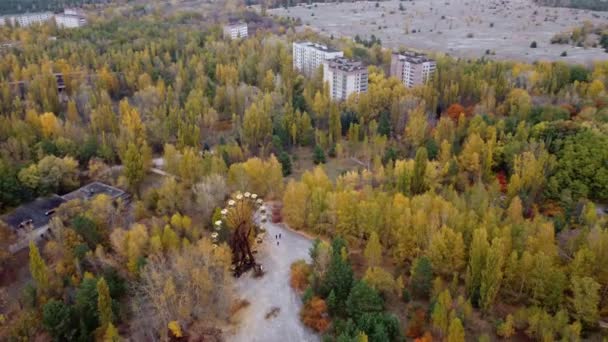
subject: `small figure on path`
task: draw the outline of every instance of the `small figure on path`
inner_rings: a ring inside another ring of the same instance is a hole
[[[281,233],[279,233],[279,239],[281,239]]]
[[[277,241],[277,246],[279,246],[279,241]]]

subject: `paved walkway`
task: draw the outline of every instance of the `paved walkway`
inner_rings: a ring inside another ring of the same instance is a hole
[[[286,341],[309,342],[315,342],[320,340],[319,336],[302,324],[298,316],[302,305],[300,297],[289,285],[290,266],[295,260],[304,259],[310,262],[309,249],[312,245],[312,241],[303,236],[275,224],[266,223],[267,235],[257,255],[257,262],[262,264],[266,274],[261,278],[252,278],[252,271],[240,277],[236,282],[237,294],[250,302],[249,306],[243,309],[238,315],[239,323],[234,332],[226,335],[226,341],[247,342],[281,342]],[[266,319],[266,315],[274,308],[279,308],[278,313],[273,317]],[[274,239],[277,234],[281,234],[281,239]]]

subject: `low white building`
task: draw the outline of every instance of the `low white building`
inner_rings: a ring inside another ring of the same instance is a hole
[[[0,25],[10,24],[15,26],[26,27],[36,24],[42,24],[47,22],[54,18],[58,26],[66,28],[75,28],[84,26],[87,22],[84,13],[79,10],[71,9],[66,9],[62,14],[54,14],[50,12],[29,13],[12,15],[8,15],[0,17]]]
[[[367,92],[368,84],[368,72],[367,67],[360,62],[351,60],[344,58],[337,58],[323,62],[324,77],[324,81],[329,85],[330,96],[333,100],[340,101],[346,100],[351,94],[357,94]]]
[[[316,71],[322,66],[325,61],[343,56],[343,52],[327,47],[327,46],[310,42],[295,42],[292,44],[293,62],[293,69],[309,77],[313,76]]]
[[[57,24],[59,27],[70,28],[76,28],[80,27],[85,26],[87,22],[85,17],[77,15],[69,14],[64,14],[66,13],[62,14],[59,14],[55,15],[55,19]]]
[[[247,23],[241,22],[237,22],[235,23],[231,23],[226,25],[225,24],[223,29],[225,37],[230,39],[247,38],[248,36],[248,28]]]
[[[405,86],[410,88],[419,85],[425,84],[431,80],[436,70],[436,64],[435,60],[429,59],[426,55],[414,52],[405,52],[401,54],[397,53],[392,53],[390,75],[398,78]]]
[[[10,24],[15,26],[26,27],[30,26],[34,24],[40,24],[49,21],[53,16],[53,12],[40,12],[38,13],[30,13],[11,15],[7,15],[0,17],[0,25]]]

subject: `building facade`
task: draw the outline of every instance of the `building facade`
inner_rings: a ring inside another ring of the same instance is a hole
[[[292,44],[293,60],[293,65],[294,69],[309,77],[313,76],[320,66],[321,68],[325,61],[336,58],[343,57],[343,52],[327,47],[327,46],[310,42],[295,42]]]
[[[246,23],[240,22],[236,22],[238,23],[234,23],[225,25],[223,29],[225,37],[230,39],[247,38],[248,36],[248,27]]]
[[[344,58],[335,58],[324,62],[323,67],[323,79],[328,85],[331,99],[338,101],[346,100],[352,94],[357,94],[367,92],[368,84],[368,72],[367,67],[360,62],[355,61]]]
[[[86,25],[86,18],[83,12],[72,9],[67,9],[61,14],[54,14],[51,12],[30,13],[14,15],[7,15],[0,18],[0,25],[10,24],[14,26],[27,27],[36,24],[42,24],[49,21],[54,18],[58,26],[66,28],[74,28]]]
[[[407,52],[403,53],[393,53],[391,60],[390,75],[398,78],[405,86],[410,88],[419,85],[425,84],[430,80],[431,80],[436,70],[436,62],[426,56],[426,55],[414,52]]]
[[[64,203],[74,200],[88,201],[99,195],[104,195],[109,197],[116,205],[120,202],[127,204],[130,200],[130,194],[118,188],[99,182],[92,182],[72,192],[62,196],[54,195],[44,198],[39,198],[29,203],[20,206],[10,213],[0,218],[1,221],[9,227],[14,233],[17,239],[9,248],[11,253],[15,253],[27,247],[30,241],[38,241],[47,237],[51,234],[50,229],[50,222],[57,209]]]
[[[56,22],[59,27],[68,28],[76,28],[80,27],[85,26],[87,22],[85,17],[80,15],[70,14],[65,13],[63,14],[59,14],[55,15]]]
[[[40,24],[49,21],[53,17],[53,13],[49,12],[41,12],[37,13],[28,13],[24,14],[10,15],[2,16],[0,21],[0,25],[10,24],[14,26],[27,27],[36,24]]]

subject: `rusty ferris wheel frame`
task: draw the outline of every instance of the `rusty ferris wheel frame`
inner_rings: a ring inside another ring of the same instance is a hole
[[[264,231],[255,221],[254,216],[257,210],[261,208],[263,213],[263,201],[256,194],[247,193],[234,193],[227,202],[226,207],[221,211],[222,219],[214,222],[216,231],[212,236],[216,243],[219,239],[220,232],[224,237],[225,241],[228,242],[232,252],[232,268],[234,273],[237,277],[252,268],[261,269],[256,263],[252,246],[257,241],[256,236]],[[266,220],[265,216],[262,216],[262,223]]]

